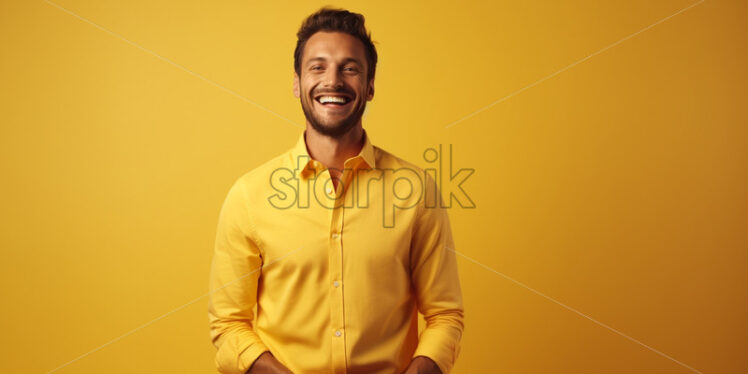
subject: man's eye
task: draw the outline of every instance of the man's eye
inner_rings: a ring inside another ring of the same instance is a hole
[[[344,68],[344,71],[348,71],[353,72],[357,71],[357,69],[353,67],[348,67]]]
[[[311,67],[311,70],[320,70],[323,68],[320,66],[315,66]]]

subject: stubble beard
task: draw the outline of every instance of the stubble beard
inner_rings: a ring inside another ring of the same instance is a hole
[[[323,123],[325,122],[314,109],[314,99],[306,95],[307,99],[301,99],[301,103],[302,109],[307,120],[314,130],[323,135],[334,138],[339,138],[348,133],[353,128],[354,128],[361,119],[365,110],[366,104],[366,100],[359,100],[354,109],[349,115],[342,119],[333,123]]]

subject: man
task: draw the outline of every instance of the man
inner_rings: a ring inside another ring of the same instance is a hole
[[[295,56],[294,95],[300,99],[307,126],[292,149],[241,176],[230,189],[220,213],[210,283],[209,321],[212,340],[217,349],[216,362],[219,372],[235,374],[290,373],[317,373],[446,374],[451,370],[459,353],[463,324],[463,307],[450,224],[434,179],[423,170],[373,145],[360,121],[367,102],[373,99],[377,54],[360,14],[324,8],[308,17],[299,29]],[[418,311],[425,315],[426,327],[418,337]]]

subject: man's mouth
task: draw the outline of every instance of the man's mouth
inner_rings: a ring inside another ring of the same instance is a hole
[[[348,96],[331,94],[323,94],[315,97],[315,101],[327,108],[340,108],[344,107],[352,101]]]

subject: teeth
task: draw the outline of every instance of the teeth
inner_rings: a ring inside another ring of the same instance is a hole
[[[327,103],[339,103],[344,104],[348,101],[345,97],[335,96],[323,96],[318,99],[320,103],[324,104]]]

